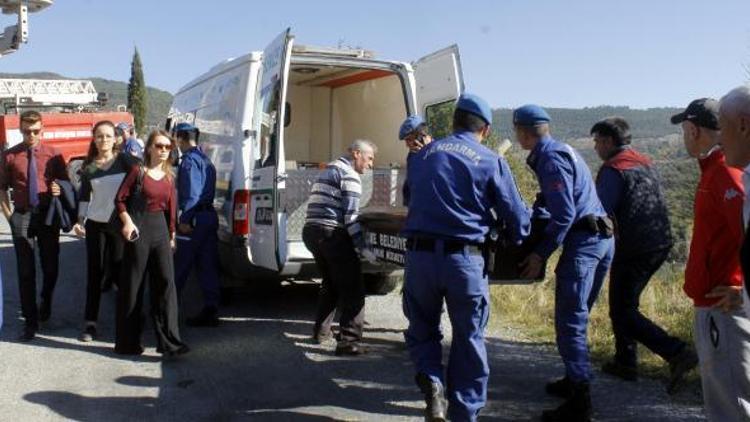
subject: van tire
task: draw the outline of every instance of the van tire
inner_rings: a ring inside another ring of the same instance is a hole
[[[403,277],[403,272],[399,271],[398,272],[388,273],[367,273],[363,274],[363,278],[365,286],[365,291],[367,295],[386,295],[394,291],[401,284]]]

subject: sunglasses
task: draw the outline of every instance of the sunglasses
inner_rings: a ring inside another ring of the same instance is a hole
[[[38,130],[21,130],[21,133],[25,135],[38,135],[41,131],[41,129],[36,129]]]
[[[157,143],[153,144],[154,149],[160,150],[164,150],[168,151],[172,149],[172,148],[171,144],[160,144]]]

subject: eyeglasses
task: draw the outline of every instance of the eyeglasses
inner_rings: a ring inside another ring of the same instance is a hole
[[[171,150],[172,148],[171,144],[153,144],[154,149],[160,150],[167,151]]]

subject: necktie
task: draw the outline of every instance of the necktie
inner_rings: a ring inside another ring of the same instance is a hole
[[[38,190],[37,169],[37,165],[33,148],[28,148],[28,169],[27,176],[28,184],[29,206],[34,209],[39,203]]]

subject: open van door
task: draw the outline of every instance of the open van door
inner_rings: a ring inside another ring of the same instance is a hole
[[[445,115],[444,111],[448,108],[452,109],[454,103],[464,90],[464,85],[458,45],[453,45],[435,52],[420,59],[412,64],[416,86],[416,94],[417,112],[424,117],[430,127],[434,131],[436,123],[431,120]],[[438,135],[433,132],[433,136]]]
[[[264,154],[253,172],[250,193],[250,229],[249,240],[251,261],[254,265],[276,271],[280,271],[286,261],[287,249],[285,217],[279,203],[281,190],[285,189],[285,158],[283,144],[283,135],[286,109],[287,82],[293,39],[289,28],[274,40],[263,52],[261,74],[256,99],[255,114],[255,128],[260,140]]]

